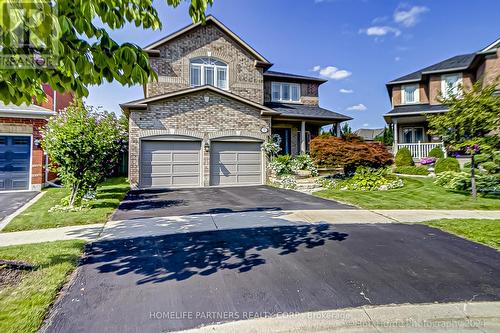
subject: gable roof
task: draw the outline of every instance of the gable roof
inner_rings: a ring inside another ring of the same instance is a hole
[[[490,44],[486,47],[478,52],[479,53],[488,53],[493,51],[500,47],[500,38],[497,39],[497,40]]]
[[[210,91],[251,106],[259,109],[263,111],[263,113],[270,114],[278,114],[277,112],[261,104],[254,102],[250,100],[215,87],[210,85],[202,85],[204,86],[193,87],[184,89],[147,98],[132,101],[125,103],[119,105],[125,111],[132,109],[147,109],[147,104],[158,101],[195,93],[202,91]]]
[[[440,62],[424,68],[409,74],[403,76],[389,82],[388,81],[388,85],[392,84],[421,81],[422,75],[428,74],[461,70],[467,69],[472,63],[477,53],[471,53],[469,54],[460,55],[452,57]]]
[[[242,39],[223,24],[212,15],[207,15],[205,23],[200,22],[191,24],[157,41],[146,46],[143,50],[149,51],[153,51],[158,47],[188,32],[204,24],[212,23],[224,32],[230,37],[239,45],[244,49],[254,56],[264,67],[269,67],[273,65],[263,56]]]
[[[3,116],[13,117],[20,118],[24,117],[35,118],[47,118],[56,114],[56,113],[49,109],[33,104],[28,105],[24,103],[20,105],[16,105],[11,103],[7,104],[0,102],[0,117]]]
[[[321,84],[327,82],[328,80],[323,79],[315,77],[306,76],[288,73],[273,71],[269,71],[269,70],[265,72],[262,74],[266,77],[274,77],[290,79],[304,80],[311,81],[316,81],[320,83]]]
[[[381,135],[383,135],[384,131],[384,128],[369,129],[367,128],[361,128],[353,132],[358,136],[359,136],[365,140],[373,140]]]

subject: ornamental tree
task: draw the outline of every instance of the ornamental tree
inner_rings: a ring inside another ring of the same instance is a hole
[[[17,104],[32,103],[33,97],[42,102],[46,97],[42,89],[42,83],[47,83],[59,92],[72,91],[79,97],[87,96],[89,85],[99,85],[106,81],[111,82],[115,80],[124,85],[143,84],[157,77],[149,64],[147,54],[137,45],[130,43],[119,44],[110,37],[109,31],[122,28],[127,22],[146,29],[161,29],[161,23],[152,0],[33,0],[26,1],[11,0],[0,0],[0,38],[2,42],[0,50],[0,101]],[[189,13],[194,22],[204,21],[207,6],[213,4],[213,0],[184,0],[190,2]],[[169,6],[177,7],[183,0],[165,0]]]
[[[98,184],[112,171],[115,166],[126,135],[126,129],[121,126],[114,113],[109,113],[93,107],[85,105],[81,102],[75,102],[56,116],[51,118],[42,133],[42,145],[44,150],[48,152],[51,163],[51,170],[58,173],[63,185],[72,191],[67,204],[71,207],[80,205],[82,199],[85,194],[96,189]]]

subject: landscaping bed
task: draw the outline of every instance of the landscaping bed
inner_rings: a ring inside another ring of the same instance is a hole
[[[0,332],[9,333],[25,333],[36,332],[39,328],[58,292],[67,280],[67,276],[74,270],[83,251],[85,242],[79,240],[42,243],[4,247],[0,247],[0,259],[19,262],[23,262],[24,266],[14,265],[4,265],[0,269]],[[29,265],[33,265],[32,269],[28,269]]]
[[[404,182],[405,186],[401,188],[384,191],[356,191],[348,190],[340,191],[327,189],[313,193],[314,195],[328,199],[332,199],[357,206],[366,209],[453,209],[457,210],[464,209],[469,209],[500,210],[500,195],[485,195],[473,200],[468,192],[460,192],[450,191],[434,184],[434,179],[428,178],[405,177]]]
[[[46,193],[35,203],[11,221],[1,232],[7,232],[51,228],[78,225],[100,223],[104,223],[117,207],[124,198],[129,189],[129,185],[124,177],[111,178],[98,187],[96,198],[88,203],[88,207],[75,211],[48,211],[53,207],[60,204],[62,200],[69,195],[69,189],[65,188],[51,188],[45,189]]]
[[[426,222],[424,223],[428,225],[470,240],[476,242],[492,247],[500,251],[500,220],[472,219],[443,219],[441,220],[437,220]]]

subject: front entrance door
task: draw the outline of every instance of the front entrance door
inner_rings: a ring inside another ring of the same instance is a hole
[[[291,129],[289,128],[273,128],[272,131],[272,135],[276,134],[280,136],[281,140],[280,145],[281,150],[277,153],[280,155],[290,155],[291,153]]]

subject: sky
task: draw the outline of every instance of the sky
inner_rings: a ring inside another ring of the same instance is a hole
[[[385,85],[388,81],[453,56],[477,51],[500,37],[500,0],[450,0],[410,1],[374,0],[214,0],[214,5],[206,12],[213,15],[274,64],[272,70],[325,78],[329,81],[320,87],[320,106],[352,117],[350,124],[353,129],[363,128],[377,128],[385,125],[382,115],[390,110],[390,102]],[[131,42],[141,46],[145,46],[191,23],[187,2],[175,9],[167,6],[165,0],[154,1],[163,25],[162,31],[145,30],[128,25],[122,29],[113,31],[109,34],[119,43]],[[120,113],[119,104],[144,97],[141,86],[123,87],[116,83],[91,87],[87,103],[96,106],[101,106],[106,110]]]

